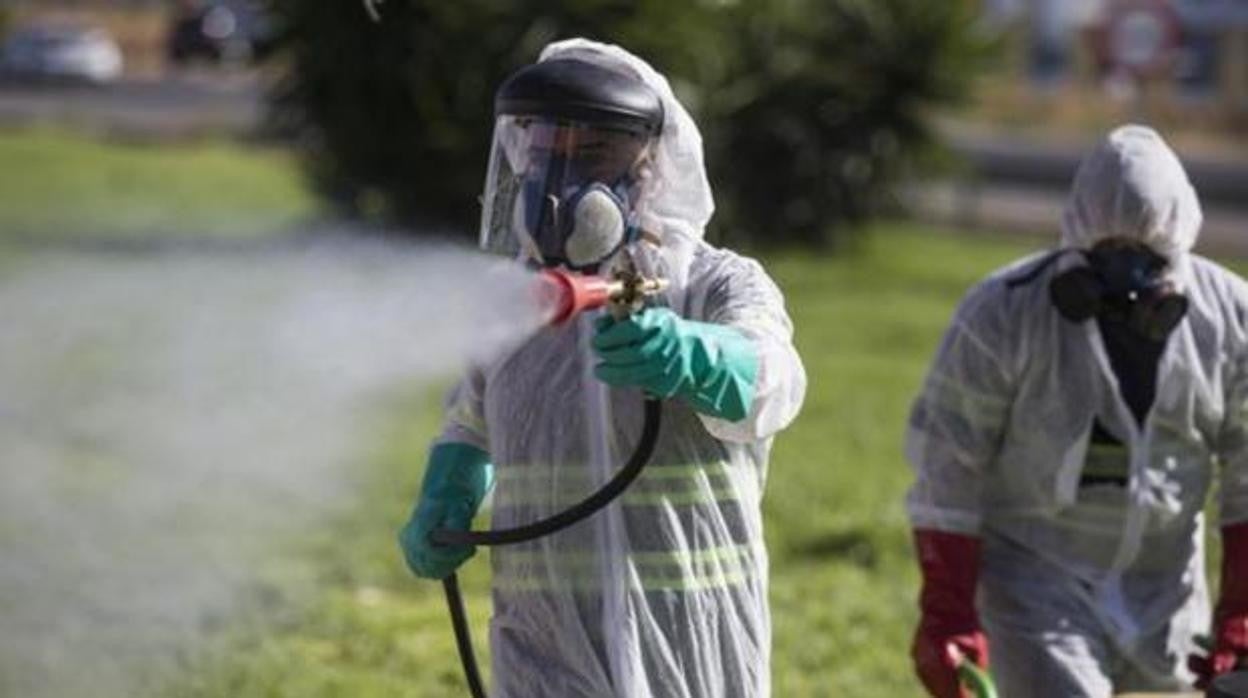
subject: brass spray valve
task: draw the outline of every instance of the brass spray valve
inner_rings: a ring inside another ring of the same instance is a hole
[[[616,319],[622,319],[643,309],[647,298],[657,295],[667,288],[668,283],[665,279],[647,278],[632,270],[621,270],[614,272],[610,278],[573,272],[560,269],[546,269],[541,271],[541,303],[552,310],[549,324],[556,325],[567,321],[583,311],[606,306],[610,314]]]
[[[608,298],[607,309],[614,319],[620,320],[640,311],[644,307],[646,299],[657,295],[668,287],[667,279],[647,278],[632,270],[622,270],[614,273],[613,278],[608,284]]]

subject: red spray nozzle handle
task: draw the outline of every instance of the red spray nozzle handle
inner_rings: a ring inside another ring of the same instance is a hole
[[[545,269],[540,272],[542,280],[541,284],[542,302],[554,310],[548,324],[554,325],[561,324],[583,311],[602,307],[611,300],[612,282],[601,277],[581,274],[560,269]]]

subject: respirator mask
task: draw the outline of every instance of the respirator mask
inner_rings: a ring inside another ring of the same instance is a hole
[[[481,246],[488,251],[519,257],[538,266],[595,272],[618,251],[641,236],[641,220],[649,198],[648,165],[656,148],[663,115],[660,99],[641,80],[588,63],[566,59],[545,61],[523,69],[501,86],[496,102],[494,141],[483,201]]]
[[[1094,317],[1109,322],[1122,324],[1139,337],[1156,342],[1164,341],[1183,318],[1188,308],[1188,299],[1178,291],[1174,283],[1167,275],[1169,264],[1165,258],[1139,242],[1109,239],[1099,243],[1089,250],[1060,250],[1052,254],[1026,275],[1010,282],[1010,287],[1028,282],[1060,257],[1068,253],[1080,254],[1086,263],[1070,268],[1053,277],[1049,286],[1050,297],[1054,306],[1064,318],[1072,322],[1081,323]]]

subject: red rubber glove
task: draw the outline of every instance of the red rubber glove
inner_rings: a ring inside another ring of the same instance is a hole
[[[1188,662],[1190,669],[1198,676],[1197,687],[1203,689],[1217,676],[1230,672],[1238,668],[1248,668],[1248,523],[1241,523],[1222,528],[1223,554],[1220,577],[1221,592],[1214,612],[1213,647],[1209,656],[1191,655]]]
[[[956,669],[964,655],[984,669],[988,668],[988,647],[975,610],[974,601],[979,568],[980,542],[977,537],[933,530],[915,529],[914,536],[923,580],[919,603],[921,612],[921,620],[914,637],[911,652],[916,672],[930,695],[936,698],[968,698],[970,694],[960,686]]]

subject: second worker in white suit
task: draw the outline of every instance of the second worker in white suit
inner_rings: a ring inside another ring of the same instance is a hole
[[[907,498],[923,576],[921,619],[912,652],[917,672],[932,696],[958,696],[953,669],[959,654],[990,665],[1003,697],[1105,698],[1118,692],[1178,690],[1228,669],[1248,651],[1248,329],[1248,288],[1238,276],[1191,252],[1202,222],[1198,200],[1177,158],[1153,129],[1128,125],[1111,132],[1080,164],[1062,221],[1062,249],[1027,257],[991,275],[965,295],[950,324],[910,417],[906,451],[918,477]],[[1212,658],[1195,657],[1194,636],[1210,630],[1202,514],[1217,468],[1221,469],[1219,511],[1225,555]]]

